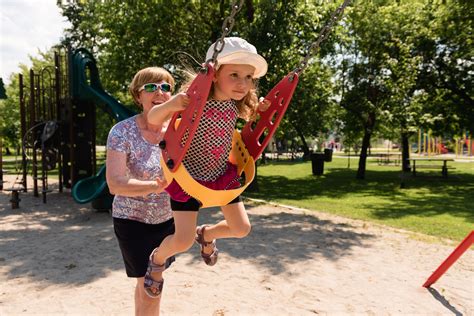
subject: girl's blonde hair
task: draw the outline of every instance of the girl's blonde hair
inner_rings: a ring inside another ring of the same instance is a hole
[[[141,106],[138,99],[139,95],[139,90],[144,84],[149,83],[158,83],[164,81],[170,84],[173,90],[175,85],[175,81],[171,74],[165,69],[160,67],[148,67],[138,71],[135,75],[129,87],[129,91],[132,96],[135,103],[139,106]]]
[[[236,100],[237,108],[238,112],[238,116],[246,121],[255,120],[257,112],[258,104],[259,103],[257,93],[257,81],[253,79],[253,86],[244,98],[240,100]],[[182,71],[185,77],[185,83],[181,87],[180,91],[185,93],[197,75],[195,71],[187,67],[186,69]],[[212,98],[214,91],[214,83],[213,83],[210,90],[208,99]],[[220,67],[216,73],[218,73],[222,68]]]

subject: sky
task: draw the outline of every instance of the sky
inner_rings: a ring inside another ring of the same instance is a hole
[[[59,9],[56,4],[57,0],[0,0],[0,76],[5,83],[10,83],[9,77],[13,73],[19,73],[19,63],[31,66],[29,55],[39,58],[38,49],[43,52],[48,50],[53,45],[59,43],[63,31],[69,25],[65,17],[62,16]]]

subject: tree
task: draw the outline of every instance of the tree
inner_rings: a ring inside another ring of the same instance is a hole
[[[11,154],[10,148],[19,148],[20,144],[21,135],[19,99],[18,80],[18,76],[11,75],[10,82],[6,87],[6,93],[9,98],[0,101],[0,135],[2,135],[3,141],[3,146],[5,147],[7,154]],[[26,74],[27,72],[26,66],[22,65],[21,68]]]
[[[385,134],[392,129],[398,131],[402,136],[404,162],[408,156],[408,134],[417,123],[420,114],[415,89],[419,71],[420,57],[414,53],[416,39],[422,32],[424,25],[423,15],[419,15],[424,5],[419,1],[385,1],[359,3],[350,14],[350,37],[348,42],[344,43],[346,50],[348,71],[347,91],[341,103],[346,111],[343,119],[346,129],[353,132],[360,129],[362,136],[362,141],[357,179],[365,179],[365,173],[367,154],[371,138],[378,133]]]
[[[297,134],[306,152],[310,151],[304,139],[341,126],[345,134],[363,139],[358,177],[363,179],[365,172],[365,161],[371,138],[378,135],[392,138],[401,135],[405,156],[408,152],[408,137],[420,126],[442,131],[459,129],[472,123],[472,50],[469,35],[472,29],[469,20],[462,16],[472,17],[472,8],[467,1],[387,0],[357,2],[348,9],[341,26],[337,26],[308,67],[301,76],[299,86],[277,133]],[[98,61],[104,87],[124,103],[132,103],[126,88],[136,70],[150,65],[165,65],[179,78],[177,70],[183,66],[180,51],[193,55],[198,62],[188,61],[194,68],[203,60],[206,49],[222,32],[221,27],[223,19],[230,13],[230,1],[215,0],[206,2],[173,1],[165,4],[160,1],[137,2],[79,1],[60,4],[64,14],[71,21],[72,27],[65,35],[64,42],[92,50]],[[339,3],[329,2],[313,3],[293,0],[283,3],[269,0],[257,1],[247,0],[237,17],[231,35],[243,36],[253,43],[269,63],[269,73],[259,81],[261,93],[267,92],[282,78],[297,67],[326,21]],[[342,115],[335,105],[340,99],[343,107]],[[341,78],[346,83],[339,90],[337,83]]]
[[[473,85],[474,63],[474,49],[472,37],[474,16],[474,7],[471,1],[461,0],[447,0],[443,1],[427,2],[428,13],[427,18],[430,22],[430,33],[419,43],[417,48],[419,55],[423,57],[421,72],[418,83],[418,89],[425,101],[426,115],[421,123],[424,128],[432,130],[435,135],[452,134],[459,135],[464,129],[474,134],[474,96]]]
[[[102,76],[104,85],[112,94],[121,92],[126,94],[128,86],[137,70],[144,67],[168,65],[170,70],[176,75],[175,69],[182,66],[179,52],[184,52],[193,56],[199,63],[204,62],[204,57],[208,47],[221,33],[221,26],[224,19],[230,12],[230,1],[172,1],[168,2],[156,1],[124,1],[120,2],[100,1],[83,1],[60,4],[63,13],[70,21],[72,26],[66,33],[64,42],[69,43],[76,47],[84,47],[92,51],[98,61],[99,69],[106,69]],[[236,30],[238,23],[247,17],[239,15],[236,20]],[[193,67],[199,66],[194,63]]]
[[[0,78],[0,99],[7,99],[6,91],[5,90],[3,80],[4,79]]]
[[[301,66],[300,62],[308,54],[311,44],[315,42],[319,33],[336,7],[334,3],[319,5],[294,0],[289,2],[281,3],[266,0],[258,2],[255,13],[256,17],[249,30],[249,40],[257,46],[269,64],[269,73],[259,82],[262,92],[268,91],[287,74]],[[321,60],[331,52],[332,42],[326,41],[322,50],[311,59],[308,67],[301,73],[299,82],[292,100],[279,128],[278,135],[288,135],[296,133],[301,142],[305,156],[309,154],[309,147],[306,141],[306,137],[317,137],[321,132],[325,132],[334,126],[334,107],[333,92],[334,88],[331,79],[332,73],[328,64]]]

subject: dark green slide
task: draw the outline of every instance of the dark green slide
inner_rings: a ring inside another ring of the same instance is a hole
[[[136,114],[136,113],[126,107],[104,90],[100,82],[98,71],[95,60],[90,52],[84,49],[78,49],[72,53],[72,64],[71,77],[73,98],[77,100],[92,101],[103,109],[117,121],[126,119]],[[100,168],[96,175],[79,180],[72,188],[72,195],[75,201],[82,204],[92,202],[92,206],[96,209],[102,210],[111,209],[112,197],[109,192],[105,175],[106,170],[105,165]]]
[[[105,176],[106,168],[104,164],[100,169],[95,176],[90,177],[83,179],[79,181],[73,186],[72,191],[72,195],[75,201],[81,204],[92,202],[94,208],[96,209],[103,210],[110,209],[113,200],[113,196],[109,192]]]

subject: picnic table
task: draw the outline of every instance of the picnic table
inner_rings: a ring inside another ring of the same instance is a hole
[[[376,156],[378,165],[386,165],[392,163],[395,165],[399,165],[401,161],[401,153],[381,153]]]
[[[454,159],[450,158],[441,158],[437,157],[435,158],[427,157],[423,157],[425,158],[410,158],[407,160],[413,162],[412,167],[412,172],[413,176],[416,176],[416,173],[417,169],[441,169],[442,176],[446,178],[448,175],[448,169],[453,169],[452,167],[448,167],[448,162],[454,161]],[[434,164],[431,162],[444,162],[441,164]]]

